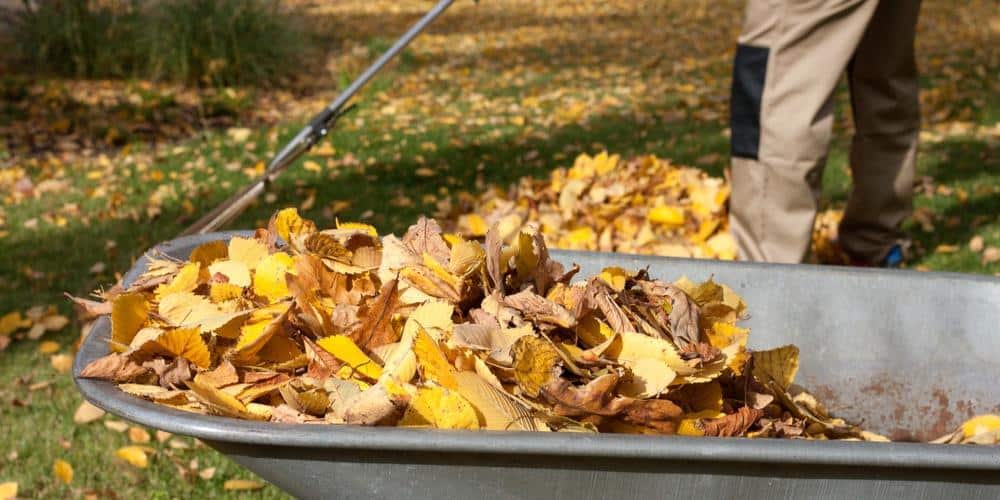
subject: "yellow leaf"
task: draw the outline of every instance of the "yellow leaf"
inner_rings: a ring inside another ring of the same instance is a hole
[[[799,349],[794,345],[788,345],[765,351],[756,351],[752,353],[753,365],[753,374],[763,385],[768,385],[773,382],[781,391],[786,391],[793,382],[799,366]]]
[[[267,247],[262,243],[256,239],[248,238],[234,237],[229,242],[228,251],[228,255],[231,260],[241,262],[246,265],[252,272],[257,266],[268,254]]]
[[[326,351],[349,366],[362,375],[371,379],[376,380],[381,376],[382,371],[382,367],[363,352],[349,337],[342,335],[334,335],[318,339],[317,344]]]
[[[124,293],[113,299],[111,316],[112,328],[112,349],[120,352],[131,343],[133,338],[146,321],[149,313],[149,305],[143,295],[136,293]]]
[[[728,232],[716,234],[708,239],[706,243],[716,258],[723,260],[736,260],[738,252],[735,240]]]
[[[33,324],[30,319],[22,318],[20,311],[12,311],[0,317],[0,336],[6,336],[11,334],[20,329],[29,327]]]
[[[458,388],[454,369],[432,337],[422,328],[417,327],[414,337],[413,351],[416,357],[419,371],[423,379],[433,382],[443,387],[454,390]]]
[[[225,490],[232,491],[245,491],[263,489],[264,484],[256,481],[239,479],[231,479],[225,481],[223,486]]]
[[[649,398],[654,397],[666,391],[670,383],[676,378],[676,374],[663,360],[649,357],[631,361],[627,364],[632,376],[620,384],[618,389],[623,395],[640,398]]]
[[[301,234],[312,233],[316,231],[316,225],[310,220],[301,218],[296,208],[292,207],[286,208],[276,213],[273,220],[275,230],[280,238],[287,242],[291,241],[292,236]],[[316,171],[319,171],[319,165],[314,162],[306,162],[306,164],[312,163],[317,167]]]
[[[599,276],[600,279],[606,283],[613,289],[618,292],[624,291],[626,281],[632,274],[620,267],[607,267],[602,270]]]
[[[414,336],[419,328],[423,328],[436,341],[440,342],[444,339],[450,336],[453,326],[452,317],[454,310],[454,306],[448,302],[432,300],[424,303],[419,306],[410,314],[404,327],[404,334],[407,328],[414,330]]]
[[[479,269],[485,261],[485,251],[480,243],[471,241],[461,240],[452,244],[448,271],[460,276],[465,276]]]
[[[518,339],[512,349],[514,375],[519,387],[527,394],[532,397],[537,397],[542,386],[555,376],[554,372],[561,358],[558,352],[548,341],[532,336],[525,336]]]
[[[74,423],[80,425],[89,423],[98,420],[105,414],[104,410],[84,400],[74,413]]]
[[[10,481],[6,482],[0,483],[0,500],[11,500],[16,498],[18,493],[18,483],[14,481]]]
[[[68,373],[72,367],[73,361],[73,357],[68,354],[58,354],[51,356],[50,361],[52,367],[59,373]]]
[[[156,288],[155,293],[156,298],[159,299],[167,295],[180,292],[192,292],[198,285],[200,273],[200,264],[197,262],[190,262],[181,267],[173,279],[168,283],[163,284]]]
[[[591,348],[599,345],[610,339],[614,334],[613,329],[602,320],[596,316],[588,314],[579,321],[575,331],[583,344]]]
[[[661,361],[667,366],[679,374],[684,375],[691,373],[692,369],[685,363],[672,343],[664,339],[651,337],[643,334],[632,332],[618,332],[620,341],[616,341],[606,352],[608,356],[619,361],[633,362],[645,358],[653,358]]]
[[[417,394],[411,401],[399,424],[401,426],[429,426],[444,429],[460,429],[479,430],[479,419],[473,406],[458,392],[435,386],[417,388]]]
[[[703,410],[684,415],[679,424],[677,431],[678,435],[699,437],[704,435],[704,430],[701,424],[701,419],[711,419],[724,417],[726,415],[716,410]]]
[[[704,436],[704,430],[699,425],[700,418],[683,418],[679,424],[677,430],[677,434],[683,436],[699,437]]]
[[[56,459],[53,465],[53,474],[64,483],[69,484],[72,482],[74,474],[72,466],[66,461],[62,459]]]
[[[293,260],[287,253],[279,252],[265,257],[258,265],[253,277],[253,289],[256,294],[267,299],[269,303],[273,303],[289,296],[290,294],[286,281],[286,274],[293,271]]]
[[[596,234],[592,228],[588,227],[581,227],[568,232],[564,238],[560,240],[560,246],[572,249],[584,249],[593,247],[596,241]]]
[[[245,263],[239,261],[229,260],[219,260],[208,266],[209,276],[213,277],[218,274],[225,276],[228,284],[234,285],[240,287],[245,287],[250,286],[251,282],[250,270]],[[213,288],[217,283],[213,283]]]
[[[209,318],[223,314],[218,308],[203,296],[188,291],[174,293],[161,297],[157,313],[171,325],[182,326],[197,325]]]
[[[652,208],[648,213],[647,217],[650,222],[667,226],[680,226],[684,224],[685,218],[683,210],[677,207],[660,205]]]
[[[468,214],[459,219],[459,225],[464,228],[466,233],[470,236],[477,237],[483,237],[489,229],[489,226],[481,216],[477,214]]]
[[[743,369],[749,357],[745,349],[750,330],[737,327],[728,323],[714,322],[711,329],[702,331],[706,334],[709,344],[727,353],[727,365],[737,375],[742,374]]]
[[[39,352],[46,354],[51,354],[58,351],[61,347],[59,343],[54,341],[44,341],[39,344]]]
[[[200,368],[207,369],[211,363],[211,355],[202,337],[198,328],[180,328],[169,330],[158,336],[154,342],[158,347],[172,356],[184,358]]]
[[[115,453],[116,457],[125,461],[131,465],[138,468],[146,468],[148,465],[148,459],[145,451],[142,447],[136,446],[126,446],[118,449]]]
[[[243,294],[243,290],[240,286],[229,283],[212,283],[209,295],[212,302],[219,303],[240,298]]]
[[[502,390],[493,385],[477,373],[469,371],[456,373],[459,393],[471,403],[476,411],[481,427],[491,430],[513,430],[534,431],[539,429],[535,424],[530,411]]]
[[[989,432],[995,432],[1000,431],[1000,415],[992,414],[978,416],[968,420],[962,424],[962,431],[965,438],[970,438],[977,435]]]
[[[295,341],[283,335],[273,335],[256,354],[262,360],[274,363],[282,363],[289,362],[303,355],[303,352]]]
[[[261,417],[249,411],[246,406],[238,399],[234,396],[228,393],[200,381],[198,375],[195,378],[186,382],[189,387],[193,392],[195,396],[211,413],[226,416],[254,420],[261,420]]]
[[[378,237],[377,230],[373,226],[366,224],[362,223],[348,222],[341,222],[337,221],[337,230],[348,230],[359,231],[367,234],[373,237]]]
[[[198,263],[202,269],[207,269],[214,262],[218,260],[226,259],[228,255],[228,249],[226,243],[222,241],[213,241],[203,244],[195,248],[189,257],[189,261]]]
[[[233,348],[239,360],[248,360],[260,350],[274,334],[281,330],[284,315],[288,313],[288,304],[280,303],[255,310],[245,324],[241,326],[239,338]]]
[[[619,155],[608,155],[607,151],[603,151],[593,158],[593,168],[598,175],[605,175],[615,169],[618,164],[620,159]]]

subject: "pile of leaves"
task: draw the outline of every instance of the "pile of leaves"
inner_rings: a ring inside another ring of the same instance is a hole
[[[618,156],[603,152],[594,157],[584,154],[577,157],[572,167],[555,169],[548,179],[523,178],[508,192],[495,188],[477,197],[462,200],[446,213],[438,214],[444,221],[455,221],[447,227],[469,237],[483,237],[491,226],[497,225],[504,241],[510,241],[527,221],[537,222],[547,241],[556,248],[732,260],[736,258],[736,245],[728,230],[726,205],[731,188],[725,180],[709,176],[701,169],[676,165],[667,160],[646,156],[624,161]]]
[[[457,204],[444,204],[438,215],[447,229],[471,238],[482,238],[490,226],[498,225],[504,242],[510,242],[524,223],[536,221],[550,246],[563,249],[733,260],[737,258],[737,246],[728,231],[728,203],[731,187],[727,180],[709,176],[702,169],[678,165],[654,156],[643,156],[628,160],[603,152],[594,157],[584,154],[577,157],[572,167],[555,169],[548,179],[522,178],[507,191],[494,187],[477,196],[461,195]],[[837,227],[843,211],[832,209],[818,213],[812,236],[812,260],[817,263],[846,265],[849,260],[837,243]]]
[[[792,345],[752,353],[745,349],[749,331],[735,325],[746,313],[746,304],[731,288],[714,282],[660,281],[646,274],[610,266],[592,278],[576,279],[579,267],[566,268],[550,258],[542,233],[533,223],[517,229],[510,245],[502,242],[500,225],[487,230],[484,244],[443,232],[435,221],[423,218],[400,239],[390,234],[380,239],[372,226],[347,222],[322,232],[292,209],[284,209],[252,237],[206,243],[195,249],[186,262],[155,255],[142,275],[126,290],[114,289],[104,295],[105,302],[76,301],[95,314],[111,310],[111,353],[86,366],[81,376],[114,381],[125,392],[184,411],[267,421],[539,431],[588,431],[653,434],[885,440],[831,416],[813,396],[793,384],[798,365],[798,349]]]

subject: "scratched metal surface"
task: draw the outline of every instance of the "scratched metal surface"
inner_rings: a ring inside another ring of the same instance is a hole
[[[621,498],[644,496],[659,498],[942,498],[1000,498],[1000,447],[946,446],[909,443],[859,443],[601,435],[470,432],[257,423],[180,412],[128,396],[107,382],[76,379],[86,399],[117,415],[142,424],[200,438],[295,496],[306,498]],[[994,329],[1000,322],[1000,280],[974,276],[713,262],[588,253],[554,252],[560,261],[580,263],[586,275],[612,264],[629,268],[648,267],[654,276],[671,280],[683,274],[697,281],[711,276],[735,288],[750,304],[753,347],[764,348],[793,342],[803,348],[799,382],[815,391],[834,412],[894,436],[921,438],[942,433],[970,414],[999,410],[1000,340]],[[77,355],[74,371],[107,352],[108,321],[101,318]],[[225,233],[176,240],[160,246],[161,251],[184,258],[199,242],[226,237]],[[125,281],[138,275],[146,261],[140,259]]]

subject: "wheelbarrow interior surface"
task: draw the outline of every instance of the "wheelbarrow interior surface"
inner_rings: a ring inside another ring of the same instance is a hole
[[[711,261],[583,252],[554,251],[552,256],[565,264],[579,263],[583,277],[609,266],[648,270],[654,278],[672,281],[682,276],[698,281],[712,278],[733,288],[749,306],[750,348],[764,349],[795,343],[801,350],[797,383],[813,393],[833,414],[900,442],[884,443],[631,436],[602,434],[444,431],[328,425],[273,424],[186,413],[150,403],[122,392],[109,382],[75,378],[85,398],[112,413],[144,425],[198,438],[290,493],[301,498],[579,498],[636,497],[668,498],[760,496],[776,497],[877,498],[1000,498],[1000,447],[914,443],[942,436],[975,414],[1000,413],[1000,279],[956,274]],[[100,318],[77,355],[74,372],[108,352],[109,321]],[[183,260],[202,242],[228,238],[238,233],[215,233],[178,239],[159,245],[158,251]],[[144,270],[147,258],[140,258],[124,279],[127,286]]]

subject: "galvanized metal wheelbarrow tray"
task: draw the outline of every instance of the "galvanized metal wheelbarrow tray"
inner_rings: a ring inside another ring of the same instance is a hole
[[[90,402],[136,423],[200,439],[294,496],[305,498],[881,498],[1000,498],[1000,448],[954,445],[594,435],[567,433],[475,432],[260,423],[181,412],[129,396],[110,383],[76,378],[80,390]],[[751,347],[766,348],[795,342],[802,350],[798,383],[812,390],[836,414],[897,439],[928,439],[948,432],[970,415],[1000,411],[1000,279],[956,274],[734,263],[579,252],[554,252],[563,263],[579,263],[587,276],[610,264],[634,269],[648,267],[652,276],[672,280],[684,274],[697,281],[713,276],[745,297],[750,309]],[[108,352],[109,322],[103,317],[78,351],[74,375],[90,361]],[[233,233],[214,233],[171,240],[157,249],[182,259],[204,241],[229,238]],[[143,257],[125,278],[128,285],[146,265]]]

